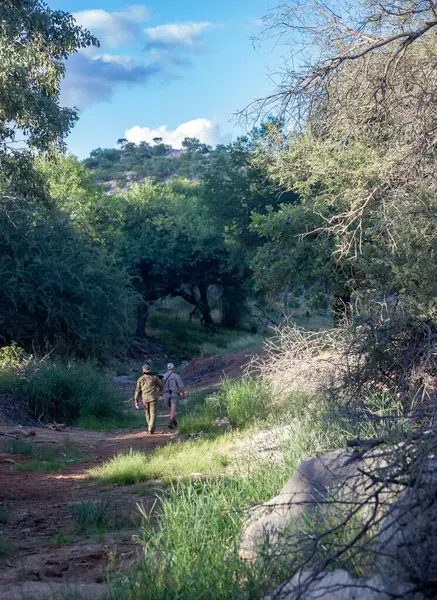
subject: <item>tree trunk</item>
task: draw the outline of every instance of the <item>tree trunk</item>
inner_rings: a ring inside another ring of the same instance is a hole
[[[145,329],[149,312],[151,305],[149,304],[142,304],[138,309],[137,323],[136,330],[136,337],[144,339],[146,337],[145,333]]]
[[[214,328],[214,323],[211,315],[211,311],[208,300],[208,286],[202,283],[198,285],[200,296],[200,300],[198,304],[198,307],[202,315],[201,321],[204,326]]]

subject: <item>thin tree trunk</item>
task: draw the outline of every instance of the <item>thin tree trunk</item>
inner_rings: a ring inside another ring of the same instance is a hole
[[[136,337],[144,339],[146,336],[145,331],[147,320],[151,305],[144,303],[138,309],[137,323],[136,332]]]

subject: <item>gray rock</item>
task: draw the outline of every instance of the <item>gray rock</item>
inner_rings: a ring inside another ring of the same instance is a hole
[[[247,560],[255,560],[259,545],[268,540],[271,545],[279,540],[281,533],[297,523],[303,514],[312,513],[323,514],[323,508],[333,501],[340,502],[361,502],[363,498],[369,498],[374,482],[365,473],[375,471],[384,465],[383,459],[378,457],[377,453],[370,458],[356,460],[354,452],[338,450],[321,456],[308,458],[301,463],[296,472],[286,483],[279,495],[262,505],[253,508],[247,523],[240,549],[240,557]],[[371,499],[365,509],[370,512],[372,508]]]
[[[346,571],[340,569],[330,572],[324,572],[302,571],[298,573],[288,582],[281,586],[264,600],[389,600],[395,597],[411,600],[420,600],[419,595],[409,594],[408,588],[404,587],[388,591],[382,577],[377,575],[355,579]]]
[[[431,478],[419,488],[411,488],[401,494],[399,498],[390,509],[382,522],[376,550],[380,570],[390,574],[391,580],[395,582],[407,583],[414,582],[424,584],[427,588],[437,590],[437,502],[435,481]]]

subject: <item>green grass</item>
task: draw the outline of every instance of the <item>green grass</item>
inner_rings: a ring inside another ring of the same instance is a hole
[[[15,465],[13,470],[19,472],[59,472],[65,470],[66,466],[66,463],[60,459],[56,458],[46,460],[42,460],[34,459],[28,462],[17,465]]]
[[[87,500],[80,503],[70,506],[69,511],[73,518],[75,528],[78,533],[88,533],[94,531],[102,532],[108,528],[110,520],[110,502],[91,500]]]
[[[265,501],[280,488],[288,474],[277,467],[269,471],[269,476],[259,474],[244,479],[212,480],[183,484],[173,488],[163,496],[152,516],[142,509],[143,522],[138,538],[144,549],[144,558],[135,576],[130,580],[123,580],[113,598],[129,598],[137,600],[156,600],[164,598],[190,599],[195,598],[251,599],[264,597],[268,591],[286,575],[286,564],[275,564],[276,578],[271,571],[261,567],[260,563],[250,564],[239,559],[238,554],[239,538],[246,511],[250,506]]]
[[[114,431],[116,429],[127,429],[143,427],[145,423],[144,411],[129,412],[125,411],[117,417],[109,419],[100,419],[96,416],[90,415],[80,418],[76,421],[75,426],[82,429],[104,431],[109,433]]]
[[[150,454],[134,451],[119,454],[99,467],[92,468],[88,472],[88,479],[104,484],[131,485],[158,478],[167,483],[183,478],[189,478],[192,473],[200,473],[210,476],[218,476],[224,474],[231,461],[229,454],[232,443],[232,435],[222,435],[219,440],[205,440],[193,441],[177,444],[170,444],[157,450]]]
[[[64,446],[60,448],[46,445],[39,445],[27,440],[8,440],[5,444],[5,450],[11,454],[22,455],[29,457],[30,461],[13,466],[15,471],[24,472],[55,472],[65,470],[69,464],[80,461],[89,461],[91,459],[79,451],[70,443],[66,442]]]
[[[195,321],[189,321],[185,310],[179,318],[173,311],[166,312],[162,310],[153,312],[150,316],[146,332],[149,338],[161,345],[174,355],[192,358],[201,355],[205,356],[240,351],[256,351],[262,346],[262,337],[250,334],[247,330],[233,330],[219,327],[213,333]]]
[[[96,367],[92,362],[47,360],[42,362],[30,361],[18,372],[14,368],[6,369],[0,369],[0,393],[12,393],[35,420],[41,417],[46,420],[52,420],[68,424],[73,424],[79,419],[91,416],[101,420],[118,417],[121,413],[122,399],[118,391],[107,376]]]
[[[48,544],[51,545],[60,546],[71,545],[75,542],[75,538],[73,535],[60,532],[58,532],[53,538],[49,538],[48,540]]]

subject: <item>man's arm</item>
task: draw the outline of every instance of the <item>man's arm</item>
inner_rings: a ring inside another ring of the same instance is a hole
[[[157,384],[161,390],[162,389],[164,388],[164,383],[162,379],[158,376],[157,375],[155,379],[157,383]]]
[[[182,398],[184,399],[186,398],[186,394],[185,387],[183,381],[179,375],[176,375],[177,383],[179,392]]]
[[[138,379],[136,386],[134,397],[135,405],[135,406],[138,410],[139,406],[138,402],[141,392],[141,386],[140,379]]]

